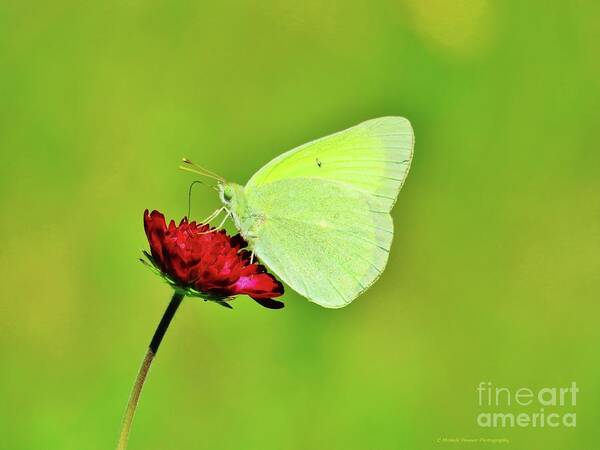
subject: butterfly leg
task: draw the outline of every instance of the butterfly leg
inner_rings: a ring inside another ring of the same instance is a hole
[[[215,219],[225,208],[225,206],[222,206],[222,207],[216,210],[211,214],[207,217],[198,223],[206,224]]]
[[[203,232],[198,234],[206,234],[218,231],[222,228],[226,220],[230,217],[231,213],[232,212],[225,207],[223,207],[218,211],[220,212],[225,209],[226,213],[226,214],[220,224],[216,227],[208,231]]]
[[[223,207],[226,211],[226,213],[223,219],[220,224],[216,227],[217,230],[222,228],[227,219],[230,217],[231,213],[227,208]]]

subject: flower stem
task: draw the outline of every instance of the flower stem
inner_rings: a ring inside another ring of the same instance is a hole
[[[133,389],[131,393],[124,417],[117,447],[117,450],[125,450],[127,446],[130,429],[140,396],[145,381],[151,365],[166,331],[172,319],[184,297],[182,294],[175,292],[153,336],[148,349],[138,373]]]

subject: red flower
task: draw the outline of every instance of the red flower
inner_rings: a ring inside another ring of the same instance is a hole
[[[266,271],[265,267],[256,263],[250,263],[251,255],[249,251],[242,249],[248,245],[239,234],[231,237],[223,230],[216,231],[207,224],[196,224],[183,218],[178,227],[172,219],[167,227],[163,214],[155,210],[150,215],[147,209],[144,214],[144,227],[150,245],[151,255],[144,251],[150,261],[171,286],[185,295],[196,296],[215,301],[230,308],[226,301],[237,295],[246,294],[265,307],[276,309],[284,307],[283,303],[271,299],[282,295],[284,291],[283,285]]]

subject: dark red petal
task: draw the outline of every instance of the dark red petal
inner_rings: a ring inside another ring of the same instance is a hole
[[[251,265],[246,265],[241,271],[241,276],[248,276],[256,274],[260,273],[259,272],[259,267],[256,263]]]
[[[266,273],[256,274],[240,277],[236,283],[232,286],[232,290],[237,294],[244,294],[248,295],[254,299],[261,299],[281,296],[284,292],[283,285],[270,274]]]
[[[148,210],[145,210],[144,215],[144,226],[154,261],[162,268],[164,261],[164,256],[163,247],[165,239],[166,225],[164,216],[158,211],[154,210],[149,215]]]
[[[168,267],[169,273],[171,277],[177,280],[182,284],[186,286],[191,283],[190,276],[190,266],[186,262],[183,253],[176,251],[168,253]]]
[[[266,273],[267,271],[266,267],[262,265],[259,264],[256,271],[258,273]]]
[[[250,261],[252,256],[251,252],[247,250],[241,250],[238,254],[241,261],[244,265],[250,265]]]
[[[230,238],[230,243],[231,247],[236,247],[239,249],[247,247],[247,243],[240,234],[237,234]]]
[[[266,299],[253,299],[262,306],[269,309],[280,309],[284,307],[284,303],[279,301],[268,298],[264,298]]]

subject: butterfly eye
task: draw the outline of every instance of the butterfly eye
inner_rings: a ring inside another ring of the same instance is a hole
[[[223,198],[226,202],[230,202],[232,200],[233,196],[233,190],[230,186],[226,186],[223,191]]]

